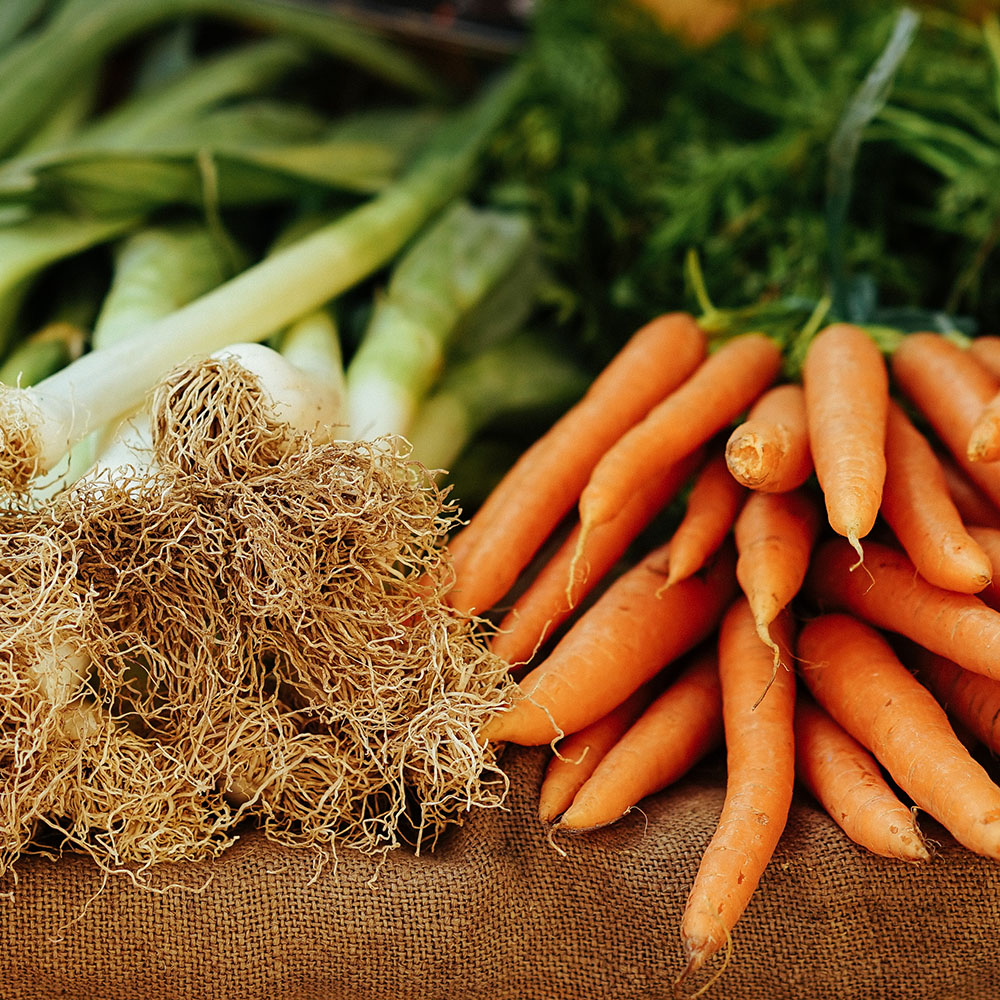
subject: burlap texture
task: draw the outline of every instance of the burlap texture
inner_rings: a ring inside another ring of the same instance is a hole
[[[310,853],[283,851],[249,832],[217,862],[161,872],[162,880],[200,888],[150,892],[116,876],[105,888],[93,864],[77,856],[25,860],[13,900],[0,905],[0,996],[5,1000],[451,1000],[643,1000],[669,997],[682,960],[678,925],[687,891],[722,804],[723,784],[717,768],[706,766],[611,829],[559,841],[568,852],[562,857],[551,848],[534,813],[546,751],[512,749],[505,760],[513,785],[508,811],[476,813],[430,855],[392,854],[381,866],[370,857],[342,853],[338,866],[317,873]],[[923,827],[941,843],[934,861],[921,869],[876,858],[856,848],[807,797],[798,798],[778,851],[734,936],[733,960],[707,995],[724,1000],[993,1000],[1000,995],[1000,867],[960,848],[929,821]]]

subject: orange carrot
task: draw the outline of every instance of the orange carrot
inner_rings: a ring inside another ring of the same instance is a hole
[[[859,541],[872,530],[879,510],[885,475],[884,447],[889,396],[887,366],[877,346],[864,329],[840,322],[820,331],[808,347],[802,370],[811,451],[816,472],[825,500],[829,522],[834,531],[847,538],[860,557],[864,556]]]
[[[873,625],[898,633],[931,650],[954,660],[967,669],[1000,679],[1000,614],[977,597],[936,587],[919,575],[911,560],[902,552],[886,545],[871,542],[866,546],[865,575],[851,571],[851,549],[838,538],[821,544],[814,553],[806,581],[806,590],[822,608],[849,611]]]
[[[969,533],[984,552],[993,566],[1000,567],[1000,528],[973,525],[968,528]],[[993,609],[1000,610],[1000,573],[996,573],[991,579],[986,587],[978,593],[979,597]]]
[[[796,775],[832,818],[855,843],[878,855],[912,861],[925,861],[930,857],[912,811],[903,804],[884,778],[879,764],[869,752],[822,708],[810,699],[800,694],[797,701],[795,715]]]
[[[783,492],[803,485],[813,470],[813,463],[810,451],[804,392],[800,384],[784,383],[764,392],[750,410],[745,421],[732,432],[725,449],[725,458],[732,475],[746,487],[766,492]]]
[[[973,339],[968,348],[968,353],[976,359],[981,365],[992,373],[1000,381],[1000,336],[992,335],[981,335]]]
[[[970,432],[966,448],[967,457],[973,462],[992,462],[1000,458],[1000,390],[982,408]]]
[[[668,545],[660,546],[608,586],[594,604],[577,619],[545,660],[520,679],[521,697],[483,727],[486,739],[529,745],[547,744],[560,736],[580,730],[606,714],[671,662],[711,634],[736,589],[733,546],[724,545],[702,573],[661,591],[669,557]]]
[[[967,526],[978,525],[1000,528],[1000,510],[979,488],[958,465],[953,457],[944,450],[935,448],[935,454],[944,475],[949,493],[958,510],[963,521]]]
[[[897,386],[929,423],[962,470],[994,504],[1000,505],[1000,463],[970,461],[967,450],[970,435],[981,410],[1000,388],[1000,382],[968,352],[943,336],[933,333],[914,333],[904,337],[894,351],[891,360],[892,375]]]
[[[688,961],[682,978],[697,969],[725,943],[755,890],[784,829],[792,799],[794,783],[794,746],[793,727],[795,684],[793,671],[780,669],[762,702],[756,704],[772,673],[772,653],[760,642],[749,604],[741,597],[727,611],[720,627],[718,646],[727,764],[726,793],[719,824],[703,856],[682,916],[681,931]],[[782,649],[782,658],[789,663],[794,629],[790,615],[784,611],[774,623],[772,632]]]
[[[609,713],[583,729],[571,734],[560,741],[548,765],[540,787],[538,811],[539,819],[544,823],[553,823],[570,806],[580,789],[585,785],[606,756],[649,704],[654,694],[651,684],[646,684]]]
[[[491,644],[494,652],[515,664],[529,662],[547,637],[567,619],[573,611],[613,567],[636,537],[677,493],[694,472],[699,457],[697,452],[674,465],[664,474],[646,484],[632,496],[614,519],[588,534],[581,558],[573,560],[577,552],[580,529],[576,526],[557,550],[545,563],[503,619]]]
[[[980,592],[990,581],[993,571],[990,559],[967,530],[949,492],[945,476],[929,442],[911,422],[901,407],[893,401],[890,407],[886,444],[887,472],[880,512],[923,577],[937,586],[966,593]]]
[[[957,737],[942,706],[896,656],[886,639],[874,628],[847,614],[828,614],[811,620],[802,629],[797,647],[801,676],[815,697],[841,726],[871,751],[906,795],[944,826],[958,842],[976,853],[1000,860],[1000,790]]]
[[[696,475],[688,496],[685,512],[670,541],[670,559],[665,586],[671,586],[698,571],[709,557],[717,550],[731,530],[736,516],[747,495],[747,490],[735,480],[727,468],[724,455],[716,453],[708,459]]]
[[[798,592],[805,578],[811,552],[819,531],[821,516],[811,494],[800,488],[780,493],[752,492],[736,520],[734,534],[738,555],[736,570],[737,578],[751,608],[759,638],[772,650],[774,672],[780,667],[780,649],[770,634],[770,625]],[[767,690],[762,687],[758,698]]]
[[[503,597],[556,525],[573,506],[597,461],[624,432],[644,417],[651,407],[684,381],[703,360],[707,347],[706,336],[690,314],[673,313],[658,317],[640,329],[594,380],[586,394],[519,458],[456,539],[453,547],[456,581],[449,598],[455,608],[466,613],[484,613]]]
[[[748,407],[777,378],[781,363],[781,351],[776,343],[762,334],[752,333],[738,336],[720,345],[686,381],[652,409],[646,417],[623,435],[598,462],[580,496],[579,513],[584,532],[611,518],[638,485],[706,442]]]
[[[947,658],[915,645],[904,659],[914,670],[918,679],[930,689],[947,713],[959,722],[970,733],[994,753],[1000,752],[1000,682],[966,670]]]
[[[606,753],[592,774],[580,788],[558,823],[559,828],[582,830],[607,825],[623,817],[642,799],[671,785],[722,741],[722,704],[716,652],[712,647],[695,656]]]

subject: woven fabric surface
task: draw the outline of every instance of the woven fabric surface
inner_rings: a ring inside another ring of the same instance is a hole
[[[79,856],[23,858],[11,898],[0,904],[0,999],[5,1000],[558,1000],[657,1000],[670,997],[683,961],[678,926],[688,889],[721,808],[724,784],[718,770],[706,766],[607,830],[558,839],[566,854],[554,851],[534,811],[547,752],[512,749],[505,760],[513,786],[506,810],[475,813],[428,855],[395,852],[382,860],[343,851],[336,865],[318,869],[312,853],[278,848],[250,830],[215,862],[159,870],[155,892],[116,875],[105,883],[93,863]],[[920,868],[879,859],[855,847],[807,797],[797,798],[779,848],[733,937],[732,959],[705,995],[722,1000],[991,1000],[1000,995],[1000,961],[995,944],[1000,923],[1000,865],[972,855],[927,821],[923,827],[941,846],[932,862]]]

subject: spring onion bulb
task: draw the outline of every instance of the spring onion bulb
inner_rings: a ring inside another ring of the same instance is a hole
[[[155,430],[149,407],[144,407],[121,420],[105,442],[81,481],[112,486],[129,480],[151,464],[156,445],[153,435],[172,436],[197,446],[210,440],[216,428],[235,418],[246,400],[242,390],[248,381],[254,388],[253,405],[263,422],[286,428],[289,445],[305,436],[315,444],[329,443],[342,436],[344,420],[343,395],[338,381],[321,370],[301,368],[284,355],[261,343],[230,344],[193,369],[201,385],[195,385],[194,376],[182,382],[175,392],[189,400],[183,407],[162,408],[171,415],[168,423],[162,419]],[[237,370],[240,382],[231,395],[221,383]],[[235,412],[223,415],[219,408],[227,405]]]

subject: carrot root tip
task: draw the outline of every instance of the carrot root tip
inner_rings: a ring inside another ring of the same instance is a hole
[[[717,941],[713,938],[706,938],[696,941],[690,938],[686,939],[687,964],[674,983],[674,995],[677,1000],[694,1000],[708,992],[725,971],[732,957],[733,951],[732,935],[729,929],[723,925],[724,941]],[[722,962],[707,981],[692,993],[683,994],[683,987],[688,978],[701,969],[710,958],[717,953],[724,942],[725,950]]]
[[[574,593],[576,586],[585,583],[587,576],[586,568],[581,566],[584,555],[584,551],[590,529],[588,524],[581,522],[580,529],[576,545],[569,568],[565,594],[568,608],[573,609],[577,603]],[[582,574],[578,579],[578,572],[582,569]]]
[[[858,556],[858,560],[849,567],[851,572],[864,565],[864,552],[858,534],[852,530],[846,536],[849,543],[856,552]]]
[[[783,665],[780,645],[770,636],[769,622],[763,621],[756,621],[756,630],[758,635],[764,643],[771,649],[773,657],[772,672],[764,689],[752,705],[752,710],[756,710],[763,700],[777,676],[778,671]]]

